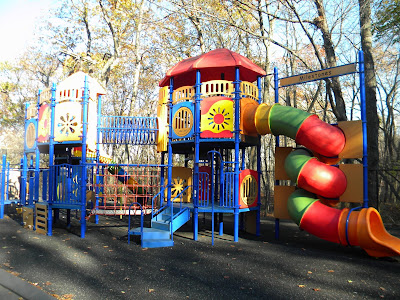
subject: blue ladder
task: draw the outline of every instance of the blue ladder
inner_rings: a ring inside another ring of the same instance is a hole
[[[144,248],[172,247],[174,244],[172,234],[187,222],[190,220],[190,212],[189,208],[172,208],[172,215],[170,206],[166,206],[157,213],[151,220],[151,228],[143,228],[143,214],[142,212],[141,227],[137,227],[132,229],[128,229],[128,245],[130,242],[130,235],[137,235],[141,236],[141,247]],[[171,215],[172,217],[172,223],[171,220]],[[129,223],[130,225],[130,218]]]

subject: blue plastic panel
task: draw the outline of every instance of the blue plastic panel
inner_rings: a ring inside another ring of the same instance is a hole
[[[193,137],[194,133],[194,103],[190,102],[182,102],[177,104],[172,107],[172,114],[173,118],[172,123],[172,139],[184,139]]]

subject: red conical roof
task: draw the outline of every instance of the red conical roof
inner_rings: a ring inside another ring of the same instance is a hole
[[[267,75],[265,71],[245,57],[239,54],[226,49],[217,49],[195,57],[193,57],[183,60],[167,71],[166,76],[160,81],[159,86],[161,87],[168,86],[171,77],[174,77],[174,89],[184,86],[192,86],[195,84],[196,70],[201,70],[201,81],[204,82],[212,80],[218,80],[223,79],[231,81],[235,81],[235,68],[239,66],[240,74],[240,80],[252,82],[256,80],[258,76],[262,76]]]

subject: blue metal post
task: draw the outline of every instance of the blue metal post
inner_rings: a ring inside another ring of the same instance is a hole
[[[37,144],[36,143],[35,152],[35,197],[34,197],[36,202],[40,201],[39,200],[39,186],[40,166],[40,152]],[[38,91],[37,104],[37,121],[38,119],[39,114],[39,110],[40,98],[41,90]],[[37,141],[38,135],[38,130],[36,130],[36,135],[35,137]]]
[[[47,189],[48,177],[48,173],[47,171],[43,171],[42,174],[42,198],[43,202],[47,202],[48,198],[47,200]]]
[[[214,229],[215,225],[214,212],[214,190],[215,186],[214,177],[214,152],[212,152],[211,157],[211,162],[210,160],[211,168],[211,176],[210,180],[211,192],[211,197],[212,213],[212,245],[214,245]]]
[[[274,95],[275,103],[279,103],[279,84],[278,71],[277,67],[274,67]],[[275,239],[279,239],[279,220],[277,217],[275,220]],[[279,136],[276,136],[276,147],[279,147]],[[277,181],[274,183],[277,185],[280,183]]]
[[[363,166],[363,207],[367,209],[369,205],[368,192],[368,163],[367,140],[367,129],[366,106],[365,83],[364,60],[364,56],[362,51],[359,51],[359,78],[360,84],[361,118],[362,122],[363,142],[363,160],[362,158]]]
[[[164,175],[165,169],[164,165],[165,163],[165,152],[162,152],[161,155],[161,168],[160,173],[161,171],[160,178],[161,187],[163,187],[165,183],[165,173]],[[164,191],[163,193],[160,194],[160,207],[161,207],[164,201],[165,195]]]
[[[171,203],[172,178],[172,162],[173,158],[172,147],[172,122],[173,118],[172,114],[173,100],[174,80],[173,77],[170,78],[169,97],[169,125],[168,146],[168,159],[167,180],[167,205],[172,206]]]
[[[97,163],[99,163],[100,151],[100,143],[99,145],[100,137],[100,133],[99,129],[101,126],[101,120],[102,114],[101,110],[102,102],[102,96],[100,95],[98,96],[97,117],[97,122],[96,149],[96,157]],[[98,209],[99,201],[99,187],[98,189],[99,183],[99,168],[97,165],[96,172],[96,194],[95,207],[96,211]],[[99,224],[99,217],[96,213],[95,218],[95,224]]]
[[[26,187],[27,169],[26,171],[27,166],[26,159],[27,161],[26,154],[24,153],[23,157],[21,160],[21,168],[20,187],[20,204],[24,206],[26,205]]]
[[[234,204],[235,202],[234,209],[234,242],[238,242],[239,234],[239,171],[239,155],[240,133],[240,93],[241,95],[240,86],[240,72],[238,67],[236,67],[235,72],[235,80],[234,84],[235,88],[234,96],[235,106],[235,149],[234,172]]]
[[[86,166],[87,168],[86,162],[87,138],[88,116],[88,107],[89,97],[88,88],[89,90],[88,83],[88,78],[89,77],[85,76],[84,90],[84,94],[82,100],[83,114],[82,127],[83,125],[82,134],[82,144],[81,167],[81,197],[81,216],[80,220],[81,226],[81,238],[85,238],[86,226],[86,187],[87,173]]]
[[[261,178],[262,174],[261,165],[261,142],[257,147],[257,166],[258,180],[257,184],[258,190],[257,189],[258,200],[257,204],[256,221],[256,235],[260,237],[260,232],[261,212]],[[262,102],[262,94],[261,81],[261,77],[259,76],[257,77],[258,97],[258,103],[261,104]]]
[[[5,199],[6,201],[9,200],[9,184],[10,168],[10,164],[8,161],[7,163],[6,180],[6,188]]]
[[[193,183],[194,208],[193,213],[193,220],[194,240],[198,240],[198,215],[199,193],[199,169],[200,135],[200,112],[201,90],[201,75],[200,70],[196,71],[195,96],[195,105],[194,128],[195,141],[194,160]]]
[[[34,205],[33,201],[34,195],[36,189],[34,179],[34,173],[33,168],[34,170],[33,163],[33,156],[31,156],[29,168],[29,193],[28,204],[29,206],[33,206]]]
[[[53,221],[52,210],[52,203],[54,200],[56,194],[55,179],[56,174],[54,168],[54,143],[55,121],[55,111],[56,89],[56,85],[53,83],[51,90],[51,127],[49,139],[49,191],[48,214],[48,230],[47,235],[52,236],[52,225]]]
[[[0,201],[1,201],[0,206],[0,219],[3,219],[4,217],[4,206],[5,198],[4,200],[5,190],[5,179],[6,161],[6,156],[4,153],[2,163],[2,169],[0,186],[1,188],[0,192],[1,196]]]

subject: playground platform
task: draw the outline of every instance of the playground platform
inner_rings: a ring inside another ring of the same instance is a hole
[[[199,241],[192,241],[192,230],[190,222],[174,234],[175,247],[143,249],[136,243],[127,244],[127,217],[101,216],[100,225],[89,223],[86,239],[79,238],[79,223],[73,222],[70,230],[65,230],[65,217],[61,215],[61,224],[54,226],[53,236],[49,237],[22,228],[17,220],[7,217],[0,221],[0,270],[18,275],[13,279],[35,284],[34,288],[60,299],[240,299],[398,299],[400,295],[399,276],[400,258],[371,258],[360,247],[346,247],[319,239],[299,229],[293,222],[281,221],[280,241],[274,240],[274,218],[262,218],[260,238],[240,231],[240,243],[233,242],[233,217],[225,216],[224,221],[224,236],[215,235],[215,245],[211,247],[211,222],[209,218],[199,220]],[[396,236],[400,235],[400,227],[388,227],[389,231]]]

